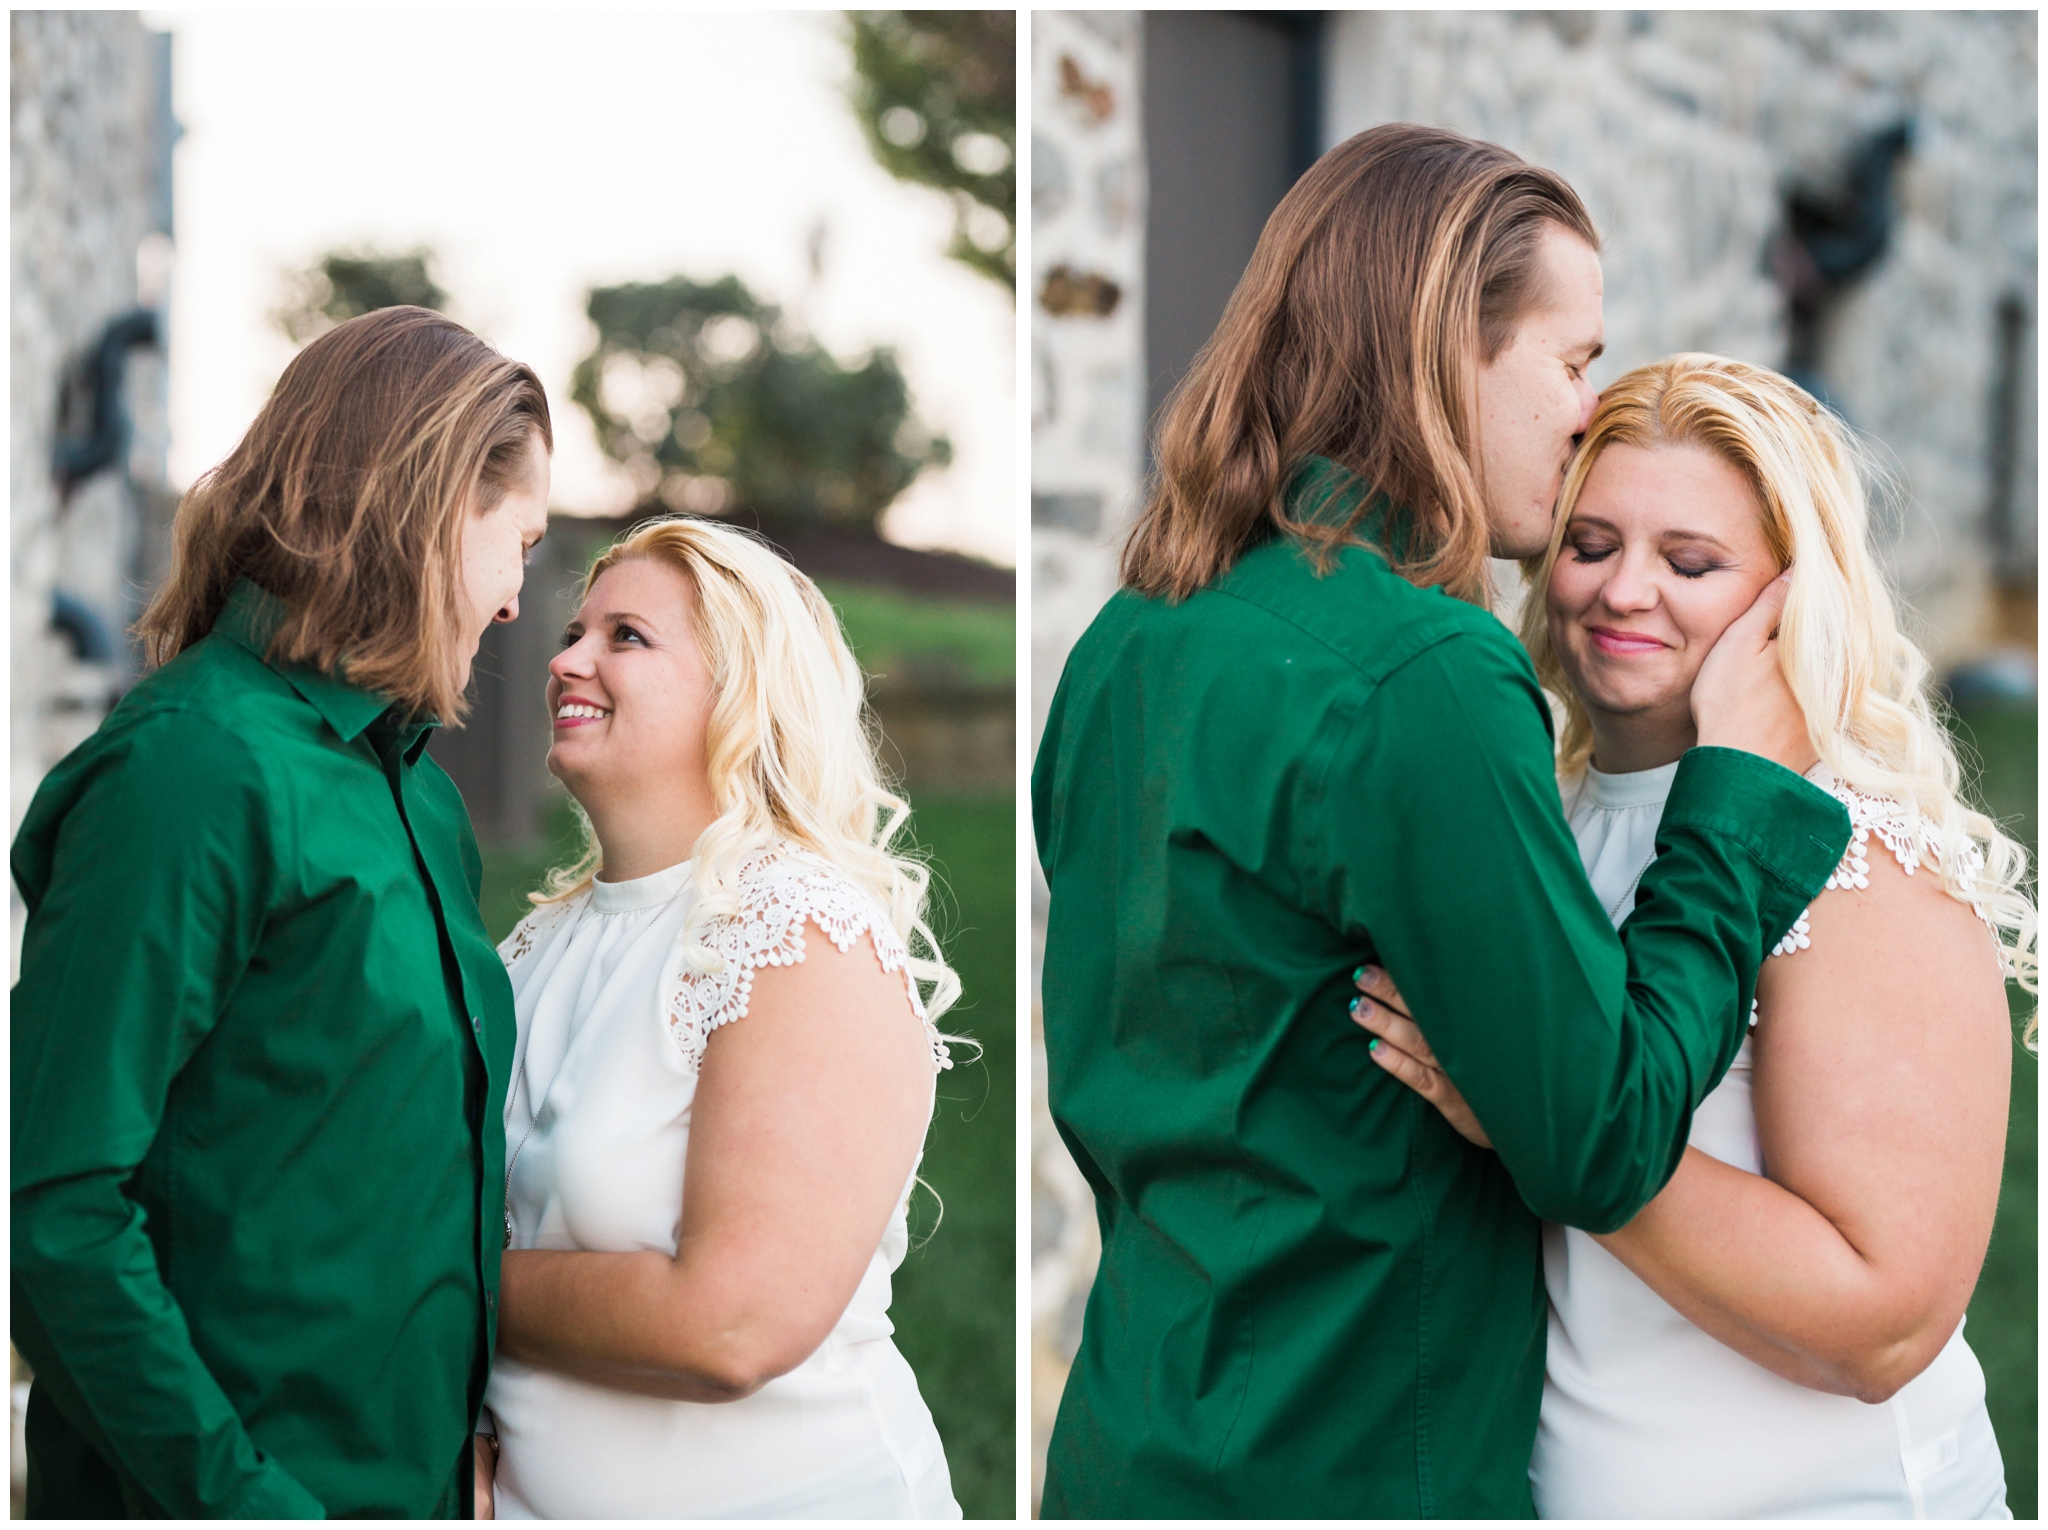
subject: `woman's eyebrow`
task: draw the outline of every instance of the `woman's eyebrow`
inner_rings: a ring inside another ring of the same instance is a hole
[[[623,611],[606,613],[603,619],[605,624],[615,626],[622,623],[645,627],[653,625],[649,620],[635,613]]]

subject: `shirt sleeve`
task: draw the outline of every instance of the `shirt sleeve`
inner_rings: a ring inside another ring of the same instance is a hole
[[[1318,813],[1322,892],[1330,918],[1376,953],[1536,1215],[1599,1232],[1623,1226],[1676,1172],[1696,1105],[1722,1076],[1738,1049],[1761,958],[1826,881],[1849,838],[1847,815],[1833,797],[1769,760],[1727,749],[1692,749],[1680,764],[1633,914],[1618,937],[1586,878],[1555,784],[1547,705],[1525,656],[1505,635],[1465,632],[1425,648],[1352,705],[1333,708]]]
[[[163,1514],[173,1517],[323,1517],[323,1506],[288,1472],[257,1449],[227,1396],[198,1353],[180,1307],[164,1284],[142,1207],[127,1191],[163,1127],[171,1086],[204,1042],[260,938],[275,865],[259,765],[233,733],[191,713],[151,716],[116,738],[96,740],[47,778],[15,844],[14,873],[30,910],[12,1011],[12,1189],[13,1329],[17,1344],[62,1416]]]

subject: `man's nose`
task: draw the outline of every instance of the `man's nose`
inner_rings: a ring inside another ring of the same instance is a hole
[[[518,596],[516,592],[499,610],[493,618],[493,622],[504,623],[515,621],[519,614]]]

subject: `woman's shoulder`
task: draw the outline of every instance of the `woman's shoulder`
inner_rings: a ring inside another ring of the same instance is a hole
[[[815,923],[839,951],[848,951],[863,934],[869,935],[886,971],[896,971],[907,959],[908,951],[880,899],[845,869],[813,851],[786,840],[777,839],[744,855],[734,874],[739,909],[728,920],[745,939],[765,950],[799,953],[792,958],[800,961],[806,923]]]
[[[744,853],[723,888],[700,889],[699,896],[715,899],[711,916],[683,937],[669,1011],[671,1027],[691,1072],[699,1065],[709,1033],[748,1014],[756,971],[804,962],[809,949],[807,926],[815,925],[839,953],[850,953],[865,935],[884,973],[901,974],[908,1001],[933,1043],[935,1067],[949,1067],[942,1040],[930,1026],[911,966],[911,954],[883,903],[845,868],[788,840],[775,840]]]
[[[1769,954],[1775,958],[1812,948],[1817,910],[1826,910],[1827,935],[1836,940],[1862,940],[1891,921],[1877,918],[1877,911],[1918,907],[1920,914],[1938,916],[1967,907],[1996,939],[1996,928],[1975,884],[1985,865],[1983,849],[1957,826],[1948,827],[1908,802],[1848,783],[1821,764],[1807,773],[1809,779],[1842,803],[1850,818],[1851,838],[1815,903],[1802,913]]]
[[[1808,773],[1808,779],[1837,798],[1850,815],[1851,839],[1837,868],[1825,885],[1827,890],[1868,890],[1873,837],[1908,878],[1929,869],[1939,884],[1944,862],[1961,868],[1951,894],[1983,914],[1972,883],[1985,864],[1982,848],[1958,829],[1951,833],[1941,822],[1912,805],[1848,783],[1820,764]]]

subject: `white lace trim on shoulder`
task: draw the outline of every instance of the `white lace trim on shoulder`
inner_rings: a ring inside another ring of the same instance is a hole
[[[1822,771],[1814,782],[1842,802],[1849,813],[1853,834],[1839,863],[1824,885],[1824,890],[1868,889],[1870,837],[1874,833],[1907,875],[1912,876],[1924,864],[1922,848],[1939,844],[1940,824],[1894,800],[1862,792]],[[1976,893],[1975,879],[1985,866],[1982,848],[1968,841],[1961,855],[1960,896],[1996,935],[1996,929]],[[1810,947],[1810,906],[1768,953],[1770,957],[1785,956]],[[1757,1024],[1757,1008],[1752,1001],[1749,1025]],[[2000,967],[2010,967],[2001,948]]]
[[[549,931],[580,898],[570,898],[538,906],[522,918],[505,940],[498,945],[497,949],[503,963],[509,969],[533,950],[541,935]]]
[[[667,1010],[670,1030],[691,1075],[698,1072],[711,1031],[747,1015],[755,970],[798,963],[805,959],[807,922],[815,922],[839,950],[846,953],[866,933],[885,973],[903,972],[908,999],[925,1030],[935,1070],[953,1066],[945,1042],[927,1016],[904,942],[877,901],[838,869],[792,845],[778,844],[762,848],[743,860],[735,876],[741,909],[717,919],[702,932],[699,943],[713,952],[715,970],[699,972],[684,955]]]

